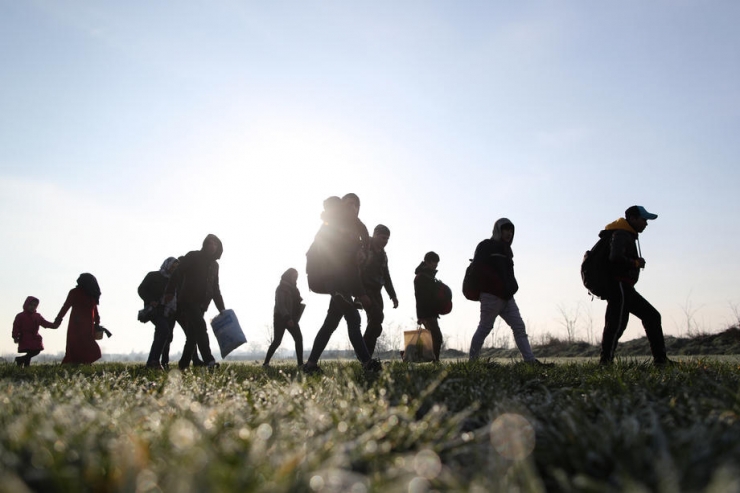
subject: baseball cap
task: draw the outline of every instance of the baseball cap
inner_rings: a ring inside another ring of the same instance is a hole
[[[625,218],[633,216],[638,216],[642,218],[647,220],[651,220],[656,219],[659,215],[648,212],[643,206],[635,205],[628,208],[625,212]]]

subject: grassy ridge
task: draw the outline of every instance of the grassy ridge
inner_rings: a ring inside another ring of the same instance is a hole
[[[740,393],[740,368],[737,363],[694,360],[661,371],[641,362],[623,362],[605,370],[593,364],[564,364],[543,368],[519,364],[489,366],[458,362],[441,365],[392,363],[379,376],[365,376],[357,363],[325,363],[325,375],[306,378],[289,365],[266,370],[251,365],[229,364],[213,373],[203,371],[155,373],[138,366],[110,363],[75,369],[43,364],[22,370],[10,365],[0,365],[0,490],[17,491],[21,486],[44,491],[357,491],[511,491],[634,491],[637,487],[661,491],[737,491],[740,481]]]

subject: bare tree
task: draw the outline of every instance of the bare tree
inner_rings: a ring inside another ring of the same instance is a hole
[[[733,317],[730,322],[730,327],[736,327],[740,328],[740,305],[736,302],[728,302],[730,309],[732,313]]]
[[[694,307],[694,306],[691,300],[691,292],[689,292],[684,303],[680,306],[684,316],[684,327],[687,337],[694,337],[703,333],[696,321],[696,315],[702,307]]]
[[[574,309],[568,310],[562,302],[557,306],[561,317],[559,323],[566,329],[567,337],[567,341],[570,343],[575,342],[577,330],[578,321],[580,314],[580,303],[576,305]]]

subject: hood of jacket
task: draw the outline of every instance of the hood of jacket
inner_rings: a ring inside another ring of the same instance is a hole
[[[507,218],[500,218],[495,222],[492,234],[492,239],[498,241],[502,241],[502,228],[507,225],[509,225],[515,230],[514,224]],[[513,244],[514,237],[512,234],[512,239],[511,243]]]
[[[202,249],[205,250],[205,245],[207,241],[212,240],[216,243],[217,247],[216,252],[213,257],[214,261],[220,259],[223,253],[223,246],[221,241],[216,235],[212,234],[208,234],[203,241]]]
[[[605,226],[604,230],[607,231],[623,230],[628,232],[636,236],[639,235],[638,234],[625,218],[620,218]]]
[[[25,301],[23,305],[23,310],[25,311],[29,305],[33,303],[37,304],[40,302],[39,301],[36,297],[30,296],[28,296]]]
[[[171,274],[170,269],[173,263],[178,262],[178,259],[174,257],[168,257],[162,264],[159,270],[159,271],[165,278],[169,278]]]
[[[437,270],[429,268],[423,260],[415,270],[415,275],[424,274],[433,277],[437,274]]]

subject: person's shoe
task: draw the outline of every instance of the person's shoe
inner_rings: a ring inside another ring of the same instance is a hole
[[[201,367],[206,366],[206,363],[198,358],[193,358],[193,360],[192,362],[194,367]]]
[[[164,371],[164,367],[161,364],[157,363],[147,363],[146,366],[146,368],[159,371]]]
[[[269,363],[266,362],[262,364],[262,367],[266,369],[269,368]]]
[[[178,363],[178,368],[180,371],[184,371],[188,369],[189,368],[189,364],[188,363],[184,363],[180,362],[182,363]]]
[[[601,358],[599,362],[599,366],[604,367],[611,367],[613,364],[613,360],[612,360]]]
[[[307,375],[319,375],[323,374],[323,370],[315,363],[308,362],[302,366],[302,371]]]
[[[664,359],[654,360],[653,365],[660,368],[672,367],[678,365],[676,361],[666,358]]]
[[[541,361],[537,359],[534,360],[526,362],[528,364],[533,366],[544,367],[551,367],[556,365],[553,363],[546,363]]]
[[[168,362],[164,362],[163,364],[162,362],[162,368],[167,371],[169,370],[169,364]]]
[[[22,356],[15,358],[15,362],[18,367],[23,367],[24,365],[24,357]]]
[[[212,371],[220,367],[220,364],[214,360],[212,360],[206,364],[207,369]]]
[[[363,364],[363,368],[366,372],[371,373],[377,373],[382,371],[382,366],[381,362],[377,359],[371,359],[364,363]]]

